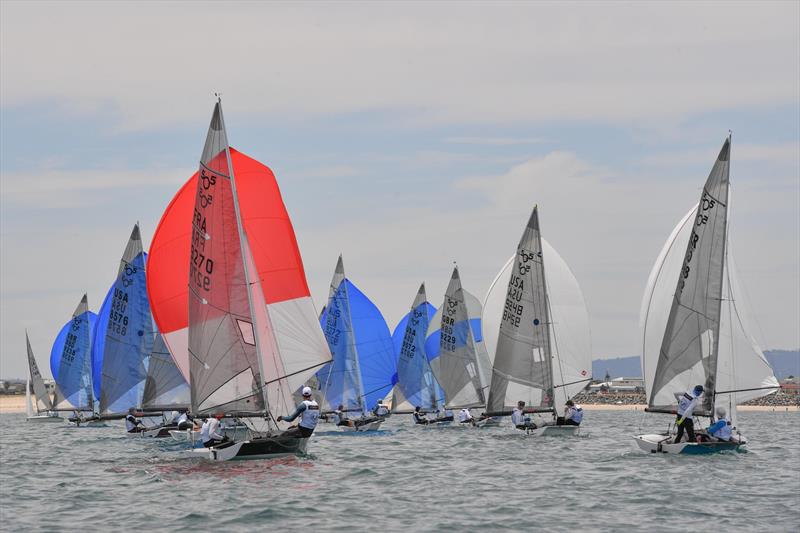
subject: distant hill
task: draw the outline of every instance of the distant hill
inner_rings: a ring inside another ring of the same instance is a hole
[[[611,377],[641,377],[642,373],[639,355],[606,359],[597,359],[593,361],[593,378],[598,379],[603,379],[607,372]],[[766,357],[779,380],[783,379],[789,376],[800,376],[800,351],[778,350],[765,351]]]

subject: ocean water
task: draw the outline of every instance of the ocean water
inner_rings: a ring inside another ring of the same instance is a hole
[[[309,456],[215,464],[193,457],[169,440],[126,439],[122,427],[84,428],[26,422],[23,415],[0,415],[0,529],[7,531],[257,531],[473,531],[477,530],[608,531],[797,531],[800,526],[800,412],[749,412],[740,414],[740,426],[749,439],[748,452],[701,456],[673,456],[640,453],[631,437],[639,431],[665,428],[669,417],[625,411],[588,411],[580,437],[531,437],[507,427],[484,429],[414,427],[409,416],[393,416],[378,434],[330,434],[331,426],[321,424],[309,445]]]

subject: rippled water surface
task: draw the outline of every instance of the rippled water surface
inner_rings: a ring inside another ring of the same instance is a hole
[[[633,412],[589,411],[580,437],[527,437],[506,427],[487,429],[431,429],[414,427],[408,416],[393,416],[376,435],[331,435],[330,426],[321,425],[309,445],[310,456],[213,464],[191,456],[173,442],[125,438],[122,427],[82,428],[26,422],[23,415],[1,415],[0,529],[40,531],[179,530],[209,531],[284,530],[456,531],[493,529],[685,531],[689,530],[796,531],[800,522],[800,413],[742,413],[739,424],[750,440],[749,452],[698,456],[648,455],[637,450],[631,436],[641,429],[663,429],[668,417]]]

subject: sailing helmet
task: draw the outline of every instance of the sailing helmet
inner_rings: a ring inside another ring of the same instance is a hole
[[[307,386],[305,386],[302,390],[302,394],[305,398],[306,396],[310,397],[312,394],[311,388]]]
[[[727,413],[725,407],[721,406],[717,406],[719,407],[716,407],[715,412],[718,418],[725,418],[725,417]]]
[[[704,392],[704,387],[701,385],[696,385],[693,390],[694,394],[699,396],[701,394]]]
[[[420,406],[416,406],[415,409],[416,412],[418,412],[422,409],[421,408]]]

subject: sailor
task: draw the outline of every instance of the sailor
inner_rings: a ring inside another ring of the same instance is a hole
[[[468,423],[474,426],[475,425],[475,421],[468,408],[462,408],[459,413],[459,422],[462,424]]]
[[[518,401],[517,407],[513,409],[511,417],[513,425],[518,429],[524,430],[531,429],[536,429],[537,425],[529,420],[524,414],[525,402],[523,401]]]
[[[229,441],[228,437],[219,433],[220,420],[224,417],[224,413],[217,413],[212,417],[206,419],[203,424],[201,430],[201,437],[204,447],[208,448],[222,444]]]
[[[312,390],[307,386],[302,389],[303,400],[297,407],[295,411],[288,417],[279,416],[277,420],[290,422],[300,416],[300,421],[296,427],[291,427],[282,435],[303,438],[307,438],[312,435],[319,419],[320,412],[318,404],[312,397]]]
[[[583,410],[580,406],[576,406],[572,400],[567,400],[565,413],[563,419],[563,425],[568,425],[579,426],[582,420],[583,416]]]
[[[178,430],[183,430],[192,429],[193,425],[193,419],[187,412],[179,413],[177,417],[173,419],[173,423],[176,425]]]
[[[454,420],[454,416],[452,410],[445,408],[444,411],[444,416],[439,420],[442,421],[452,421]]]
[[[383,404],[382,400],[379,399],[377,404],[373,412],[376,416],[381,417],[385,417],[389,415],[389,409]]]
[[[421,410],[421,406],[416,406],[413,414],[414,418],[416,424],[420,424],[425,425],[431,423],[427,417]]]
[[[717,417],[717,421],[707,428],[708,435],[721,441],[730,441],[732,437],[732,428],[730,420],[726,416],[726,411],[724,407],[718,406],[715,411]]]
[[[695,437],[692,414],[694,409],[699,402],[699,398],[703,395],[704,389],[702,385],[697,385],[690,391],[683,394],[678,400],[677,419],[676,418],[677,434],[673,443],[677,443],[681,442],[685,430],[689,442],[695,442]]]
[[[348,427],[352,426],[352,422],[349,420],[342,404],[340,404],[333,414],[334,416],[334,422],[336,426],[348,426]]]
[[[132,408],[125,418],[127,432],[132,433],[146,431],[143,423],[133,415],[134,410]]]

